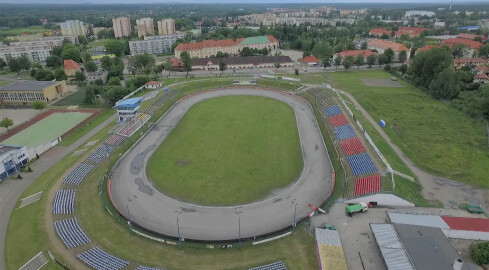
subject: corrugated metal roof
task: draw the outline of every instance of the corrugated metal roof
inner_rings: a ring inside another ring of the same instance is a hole
[[[331,245],[336,246],[342,246],[340,238],[338,231],[334,230],[330,230],[317,228],[315,229],[316,239],[319,245],[320,244]]]
[[[41,91],[45,88],[54,84],[58,84],[61,82],[57,81],[20,81],[1,87],[0,88],[1,91]]]
[[[392,224],[393,223],[406,224],[423,226],[432,227],[436,227],[442,229],[449,229],[449,227],[445,221],[439,216],[435,215],[429,215],[419,214],[421,215],[413,214],[409,214],[393,213],[387,212]]]
[[[396,232],[392,224],[369,224],[372,230],[380,249],[388,269],[391,270],[414,270],[414,268],[410,261],[406,252],[400,241]]]

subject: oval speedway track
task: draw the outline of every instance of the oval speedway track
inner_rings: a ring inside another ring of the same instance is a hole
[[[235,206],[203,206],[176,200],[156,190],[146,176],[146,164],[155,150],[178,123],[191,106],[204,100],[222,96],[239,95],[252,95],[272,98],[290,105],[295,113],[304,162],[304,168],[299,178],[288,186],[259,201],[240,206],[241,238],[247,238],[267,234],[292,226],[294,213],[293,198],[297,203],[296,219],[301,220],[311,212],[310,204],[317,206],[326,200],[332,188],[332,176],[333,168],[312,108],[301,98],[286,92],[249,88],[233,88],[197,93],[186,97],[177,102],[155,126],[130,150],[114,166],[111,180],[110,191],[113,203],[121,214],[131,219],[137,225],[159,234],[177,237],[177,210],[181,209],[179,216],[180,233],[182,238],[205,241],[217,241],[238,239],[238,217]]]

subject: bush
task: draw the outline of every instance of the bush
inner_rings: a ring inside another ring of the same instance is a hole
[[[392,68],[390,64],[388,64],[384,66],[384,70],[389,72],[389,70],[390,72]]]
[[[486,242],[475,243],[470,246],[471,254],[472,259],[478,264],[481,265],[485,264],[489,264],[489,241],[484,241]]]
[[[23,178],[19,173],[17,176],[17,179],[23,179]]]

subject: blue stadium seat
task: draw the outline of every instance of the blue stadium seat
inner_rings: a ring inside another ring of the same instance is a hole
[[[347,157],[349,163],[354,175],[356,176],[365,174],[370,173],[378,172],[378,170],[368,153],[361,153],[361,154],[350,156]]]
[[[342,126],[334,128],[334,132],[337,139],[339,140],[343,140],[351,138],[356,136],[354,129],[349,125],[345,125],[343,126]]]
[[[331,117],[343,113],[338,105],[333,105],[335,106],[328,107],[324,109],[324,113],[329,117]]]
[[[63,183],[74,185],[79,185],[84,178],[94,167],[93,165],[85,164],[82,163],[73,169],[63,181]]]

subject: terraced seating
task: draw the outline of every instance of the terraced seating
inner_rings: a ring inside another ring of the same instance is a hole
[[[344,114],[339,114],[331,117],[329,117],[329,121],[332,126],[335,127],[341,126],[349,124],[349,122],[347,118],[346,118]]]
[[[366,150],[359,138],[355,137],[349,139],[347,139],[340,142],[341,147],[343,151],[346,156],[356,155],[357,154],[366,152]]]
[[[76,190],[74,189],[61,189],[56,192],[56,193],[53,205],[53,213],[54,215],[61,214],[70,214],[74,213],[74,206]]]
[[[370,173],[378,172],[378,170],[368,153],[361,153],[361,154],[350,156],[347,157],[349,163],[354,175],[356,176],[365,174]]]
[[[280,261],[269,264],[252,268],[248,269],[251,270],[287,270],[287,269],[283,261]]]
[[[94,167],[93,165],[85,164],[82,163],[73,169],[63,181],[63,183],[74,185],[79,185],[84,178]]]
[[[117,146],[122,143],[125,139],[125,138],[126,137],[115,134],[114,134],[105,141],[105,145],[106,144],[114,146]]]
[[[150,267],[144,266],[138,266],[140,267],[136,268],[136,270],[160,270],[162,269]]]
[[[356,136],[356,135],[353,128],[349,125],[345,125],[343,126],[342,126],[334,128],[334,132],[338,140],[343,140],[351,138]]]
[[[325,114],[329,117],[331,117],[342,113],[342,112],[339,106],[337,105],[333,105],[335,106],[328,107],[324,109]]]
[[[79,246],[90,243],[91,241],[86,234],[82,231],[77,222],[75,218],[71,218],[67,219],[53,222],[56,231],[58,235],[66,246],[68,248],[78,247]]]
[[[111,153],[114,149],[114,147],[103,144],[92,153],[86,160],[94,163],[98,163],[108,156],[107,155]]]
[[[381,178],[379,174],[378,174],[370,176],[356,179],[355,183],[354,192],[354,196],[358,196],[379,192],[381,189]]]
[[[107,253],[98,247],[93,248],[88,250],[84,252],[77,255],[77,259],[78,258],[93,268],[99,270],[118,270],[123,268],[127,266],[128,262]]]

